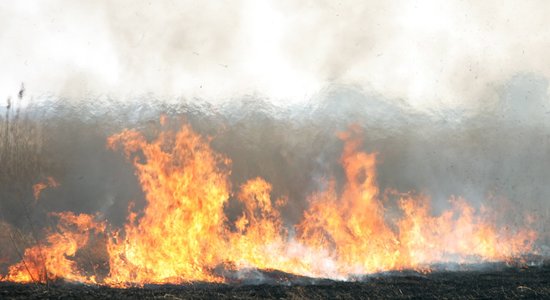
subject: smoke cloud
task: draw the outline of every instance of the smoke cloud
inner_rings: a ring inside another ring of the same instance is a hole
[[[340,1],[336,3],[313,1],[241,1],[206,3],[191,1],[116,1],[43,1],[39,3],[25,0],[1,5],[0,57],[0,95],[12,97],[20,82],[25,82],[32,94],[41,95],[47,92],[76,99],[86,93],[103,94],[131,99],[136,95],[151,93],[169,96],[197,97],[213,102],[257,94],[279,104],[306,102],[328,86],[351,85],[382,95],[387,99],[401,99],[417,109],[424,110],[454,108],[478,111],[486,102],[498,99],[498,88],[517,74],[530,73],[547,78],[550,72],[547,50],[550,46],[546,28],[546,20],[550,7],[546,1],[509,2],[491,1],[434,1],[381,3],[373,1]]]

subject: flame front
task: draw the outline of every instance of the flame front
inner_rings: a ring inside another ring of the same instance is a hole
[[[289,200],[285,198],[273,199],[271,184],[260,177],[252,179],[240,186],[234,194],[229,179],[231,163],[230,159],[212,150],[208,140],[194,132],[190,126],[183,126],[179,132],[164,132],[150,143],[139,131],[127,130],[108,138],[108,146],[113,150],[121,149],[133,164],[146,199],[144,211],[136,211],[131,204],[126,225],[121,229],[112,229],[92,216],[61,213],[57,231],[48,235],[45,241],[25,251],[22,261],[12,266],[3,280],[25,282],[62,278],[66,280],[120,286],[154,283],[182,283],[196,281],[225,282],[223,270],[237,270],[243,268],[275,269],[299,275],[345,279],[352,275],[390,270],[411,269],[428,270],[431,264],[451,261],[456,262],[499,261],[511,259],[534,251],[536,232],[529,229],[510,230],[496,225],[487,209],[476,209],[461,198],[451,199],[452,208],[437,215],[432,215],[429,198],[403,192],[398,203],[399,217],[388,218],[386,203],[377,185],[376,172],[377,154],[361,152],[361,131],[355,127],[339,135],[344,144],[341,162],[347,180],[339,192],[334,179],[327,179],[327,188],[309,196],[309,206],[300,222],[293,227],[285,226],[279,210]],[[106,235],[109,272],[103,278],[84,272],[73,258],[78,250],[88,245],[90,236]],[[223,212],[233,195],[242,205],[242,213],[232,224]]]

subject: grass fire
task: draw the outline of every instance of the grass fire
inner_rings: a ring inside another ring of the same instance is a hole
[[[205,2],[189,1],[20,1],[0,3],[0,113],[0,298],[7,299],[262,298],[445,298],[550,298],[550,64],[547,60],[550,41],[546,36],[550,2],[454,1],[300,1],[248,0]]]
[[[451,207],[437,215],[432,214],[429,197],[410,191],[403,192],[392,189],[381,191],[377,184],[377,154],[364,152],[361,148],[364,131],[356,125],[336,134],[343,146],[339,162],[345,174],[345,182],[339,188],[331,177],[324,178],[324,188],[307,196],[308,207],[299,222],[285,227],[279,210],[289,199],[272,197],[272,184],[260,177],[250,178],[233,192],[231,180],[231,158],[212,149],[209,138],[196,133],[188,123],[175,131],[163,129],[149,141],[139,130],[127,129],[108,138],[105,145],[111,150],[121,152],[133,166],[146,201],[144,208],[139,212],[130,201],[127,220],[122,228],[116,228],[92,214],[61,212],[50,215],[58,224],[33,246],[24,250],[20,261],[10,266],[2,280],[14,282],[45,282],[61,279],[68,281],[113,286],[142,286],[148,284],[183,284],[193,282],[227,282],[224,272],[237,272],[244,269],[275,270],[307,277],[349,280],[355,276],[397,270],[415,270],[428,273],[434,265],[444,263],[512,262],[521,264],[526,255],[535,253],[536,231],[529,227],[527,215],[524,224],[515,228],[497,226],[493,210],[483,206],[476,208],[460,197],[449,198]],[[89,251],[90,259],[99,263],[90,267],[109,266],[105,274],[83,269],[74,258],[78,252],[90,247],[90,243],[105,243],[98,252]],[[240,203],[242,210],[232,223],[223,211],[231,198]],[[397,196],[398,217],[388,218],[384,197]],[[49,176],[46,182],[34,187],[34,195],[48,186],[57,187],[58,183]]]

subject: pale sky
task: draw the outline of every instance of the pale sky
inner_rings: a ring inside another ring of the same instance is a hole
[[[550,5],[549,1],[313,1],[281,1],[259,0],[225,1],[50,1],[18,0],[0,2],[0,97],[15,96],[22,81],[30,95],[51,94],[62,97],[77,98],[86,94],[104,94],[130,99],[134,96],[149,93],[170,97],[196,97],[215,102],[252,94],[260,95],[280,104],[305,102],[328,87],[340,85],[354,86],[390,99],[402,100],[419,109],[435,107],[470,108],[495,97],[496,89],[516,74],[532,73],[547,79],[550,75],[550,32],[547,28]]]

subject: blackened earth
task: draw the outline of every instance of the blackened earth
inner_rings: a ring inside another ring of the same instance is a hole
[[[357,278],[353,281],[346,282],[306,278],[275,271],[249,271],[234,277],[231,284],[221,284],[199,283],[183,285],[160,285],[128,288],[124,289],[57,282],[48,284],[26,284],[0,283],[0,299],[102,299],[106,298],[119,299],[210,299],[214,298],[225,299],[262,299],[266,298],[285,299],[358,299],[381,298],[414,299],[513,299],[517,298],[540,299],[550,299],[550,264],[545,263],[538,266],[525,267],[495,266],[469,270],[437,271],[427,274],[415,272],[392,272]]]

